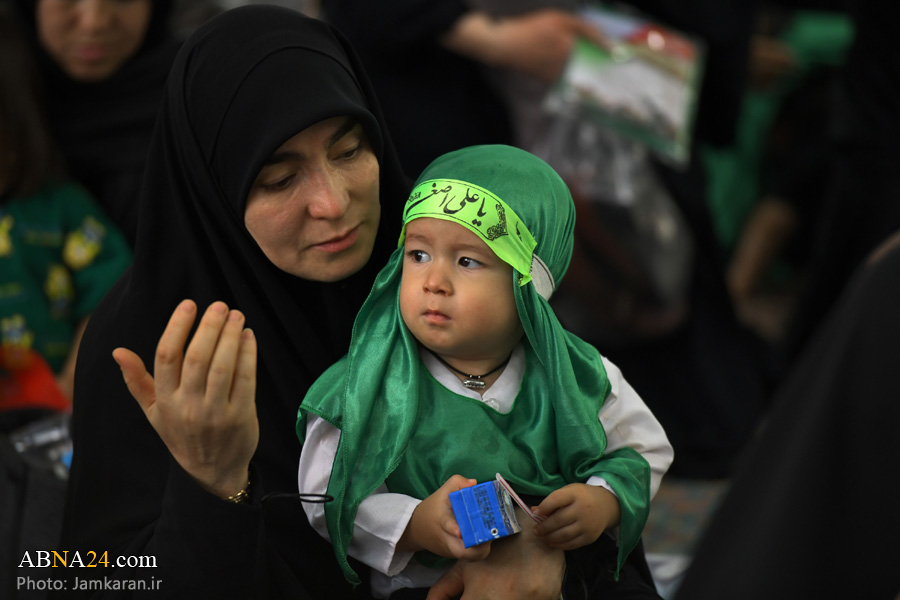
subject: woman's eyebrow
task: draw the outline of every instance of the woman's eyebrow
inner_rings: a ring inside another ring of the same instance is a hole
[[[339,140],[352,131],[360,124],[358,120],[352,117],[348,117],[334,133],[329,140],[328,145],[329,148],[338,142]]]
[[[336,144],[341,139],[356,128],[360,124],[358,120],[349,116],[337,129],[328,140],[327,147],[329,148]],[[263,164],[264,167],[293,160],[298,160],[302,159],[302,155],[296,152],[287,150],[273,153]]]
[[[302,158],[301,154],[291,151],[280,151],[282,152],[277,152],[269,157],[263,164],[264,167],[293,160],[298,160]]]

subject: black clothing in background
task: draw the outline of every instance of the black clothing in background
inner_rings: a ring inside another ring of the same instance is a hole
[[[624,4],[632,5],[648,15],[701,40],[705,47],[706,59],[695,124],[695,136],[699,141],[716,146],[730,146],[734,141],[737,123],[749,68],[750,43],[758,7],[758,0],[630,0]]]
[[[444,49],[438,41],[469,8],[463,0],[393,0],[389,2],[374,2],[370,0],[322,0],[323,16],[351,39],[362,58],[382,106],[406,173],[414,177],[433,160],[446,152],[477,144],[512,144],[512,128],[506,107],[487,81],[481,64]]]
[[[137,210],[147,152],[167,75],[181,42],[170,35],[167,28],[173,0],[153,0],[153,12],[144,42],[137,54],[108,79],[96,82],[80,82],[69,77],[46,52],[38,41],[35,17],[36,0],[10,0],[16,6],[28,28],[27,34],[33,45],[46,90],[47,111],[52,133],[64,156],[69,175],[88,189],[133,246],[137,229]]]
[[[894,599],[900,589],[896,566],[900,563],[900,514],[900,464],[897,460],[897,428],[900,423],[900,386],[896,377],[900,358],[900,244],[876,264],[859,270],[852,284],[779,389],[765,426],[742,460],[724,500],[698,544],[695,555],[675,597],[679,600],[838,598]]]
[[[111,556],[156,556],[157,569],[107,569],[98,574],[79,571],[78,576],[106,576],[128,579],[156,577],[162,586],[143,593],[149,598],[332,598],[368,596],[367,583],[351,591],[337,566],[330,544],[313,531],[296,499],[263,498],[270,493],[296,493],[300,445],[295,432],[296,410],[309,385],[348,349],[352,322],[380,267],[396,244],[397,226],[408,191],[373,92],[358,59],[348,42],[328,25],[289,9],[258,6],[236,8],[206,22],[188,39],[174,63],[150,149],[133,264],[95,311],[83,339],[76,377],[73,424],[74,453],[61,547],[74,550],[108,550]],[[251,464],[252,502],[246,505],[230,504],[204,491],[176,463],[125,386],[110,352],[120,345],[134,350],[148,366],[153,365],[155,348],[172,311],[183,298],[195,299],[201,312],[215,299],[243,312],[258,341],[257,411],[260,428],[259,445]],[[251,186],[267,158],[286,140],[318,121],[342,115],[356,116],[364,126],[380,163],[382,216],[370,267],[342,282],[329,284],[301,280],[274,267],[244,227],[244,206]]]
[[[828,182],[828,192],[823,199],[820,225],[815,233],[808,284],[799,298],[793,322],[789,330],[785,353],[788,364],[799,354],[837,298],[854,271],[872,249],[900,226],[900,67],[900,57],[895,49],[896,33],[891,20],[885,16],[893,5],[883,0],[865,0],[849,4],[848,13],[853,20],[856,36],[839,77],[837,100],[833,113],[835,117],[835,157]]]

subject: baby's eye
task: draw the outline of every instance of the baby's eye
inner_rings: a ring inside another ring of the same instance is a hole
[[[426,252],[419,250],[411,250],[406,253],[412,260],[412,261],[417,263],[426,262],[430,260],[430,256]]]
[[[474,259],[467,257],[462,257],[459,261],[460,266],[467,268],[476,268],[482,266],[482,263]]]

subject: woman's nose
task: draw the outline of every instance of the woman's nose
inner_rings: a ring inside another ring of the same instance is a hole
[[[308,199],[308,211],[311,216],[318,219],[335,220],[342,218],[346,212],[350,202],[348,191],[341,178],[328,170],[324,169],[311,174],[309,180]]]
[[[105,29],[109,27],[113,20],[113,8],[108,0],[83,0],[80,9],[80,24],[85,30],[92,31],[97,31]]]

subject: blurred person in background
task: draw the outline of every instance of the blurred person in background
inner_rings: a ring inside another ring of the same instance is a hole
[[[800,295],[785,345],[785,360],[788,368],[814,334],[853,274],[869,253],[900,227],[900,173],[896,167],[900,156],[900,99],[900,62],[894,49],[893,31],[884,17],[888,4],[882,0],[868,0],[851,4],[847,9],[855,27],[855,39],[848,52],[845,66],[840,73],[834,107],[834,151],[828,191],[818,210],[820,217],[810,251],[813,258],[809,270],[809,280]]]
[[[51,132],[60,146],[70,175],[89,190],[133,246],[137,227],[137,204],[148,146],[166,78],[180,42],[169,33],[168,22],[173,0],[1,0],[15,5],[24,24],[25,33],[35,53],[39,71],[45,86]]]
[[[88,193],[65,175],[57,147],[49,132],[43,110],[43,99],[29,50],[20,32],[20,25],[7,5],[0,5],[0,283],[0,393],[0,409],[66,408],[72,396],[76,351],[89,315],[130,262],[131,255],[126,241]]]
[[[567,11],[550,8],[540,8],[509,18],[499,19],[463,0],[397,0],[375,3],[364,0],[322,0],[322,16],[347,35],[359,50],[379,97],[405,171],[418,174],[434,159],[449,151],[472,145],[514,143],[514,134],[510,113],[503,99],[487,80],[485,68],[491,67],[525,73],[549,83],[561,74],[576,36],[582,36],[602,43],[601,34],[591,25]]]

